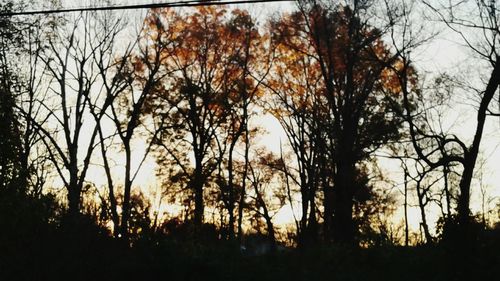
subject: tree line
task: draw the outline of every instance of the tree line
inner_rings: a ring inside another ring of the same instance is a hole
[[[12,197],[34,205],[46,223],[61,223],[76,232],[84,217],[91,217],[95,224],[109,229],[111,236],[129,241],[155,233],[169,233],[173,226],[190,225],[194,236],[205,235],[210,210],[215,218],[211,222],[217,230],[219,239],[242,242],[246,228],[253,228],[265,234],[273,244],[280,239],[273,218],[285,205],[300,210],[290,233],[292,243],[302,247],[322,243],[355,244],[410,243],[407,211],[412,192],[420,212],[425,244],[446,238],[473,241],[481,221],[471,213],[471,195],[478,187],[473,182],[478,166],[486,120],[495,118],[500,78],[498,63],[498,6],[495,2],[467,1],[456,4],[442,3],[353,0],[337,3],[326,1],[296,1],[294,10],[264,19],[253,17],[250,11],[222,6],[199,7],[185,11],[172,8],[159,8],[148,11],[137,32],[116,12],[90,12],[55,15],[1,18],[0,188],[4,209],[12,208]],[[424,9],[430,19],[443,24],[448,32],[459,35],[480,66],[477,76],[461,77],[451,73],[425,74],[413,57],[436,36],[419,16]],[[156,160],[160,203],[165,200],[182,208],[180,216],[161,221],[160,208],[152,211],[152,199],[133,184],[145,162],[151,157]],[[472,135],[462,138],[442,127],[442,117],[458,95],[474,96]],[[258,140],[264,129],[253,123],[257,115],[269,114],[279,122],[286,136],[279,153],[271,151]],[[378,167],[381,153],[399,162],[404,176],[403,205],[390,195],[389,182]],[[391,212],[404,207],[405,223],[403,241],[392,229]],[[432,233],[427,218],[430,204],[440,206],[439,237]],[[98,168],[105,177],[105,185],[97,186],[89,172]],[[3,11],[22,8],[4,0],[1,6]],[[50,190],[55,181],[65,188],[63,194]],[[125,161],[116,169],[117,155]]]

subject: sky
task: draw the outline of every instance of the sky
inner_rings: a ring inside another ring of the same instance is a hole
[[[429,20],[428,25],[433,26],[433,31],[438,33],[434,39],[417,50],[413,59],[416,66],[422,77],[429,77],[444,72],[459,75],[467,79],[483,71],[476,58],[464,45],[462,40],[455,34]],[[500,135],[499,130],[500,120],[490,116],[487,123],[481,148],[482,158],[485,162],[483,168],[483,187],[487,188],[490,197],[500,199],[500,150],[498,146],[500,142]],[[469,143],[473,135],[475,126],[474,108],[470,105],[472,98],[467,92],[456,96],[451,97],[450,106],[447,110],[447,115],[443,121],[444,127]],[[268,132],[260,136],[260,143],[264,144],[272,151],[279,153],[280,143],[287,143],[286,136],[276,119],[267,114],[251,120],[256,124],[263,126]],[[269,16],[277,12],[290,11],[294,8],[292,4],[280,3],[268,3],[266,4],[254,4],[249,7],[252,15],[263,21]],[[135,186],[145,188],[152,188],[156,186],[156,164],[153,157],[149,157],[144,164],[135,182]],[[395,160],[379,159],[380,164],[386,175],[396,183],[394,188],[401,190],[403,180],[399,162]],[[96,165],[89,170],[88,178],[98,185],[105,185],[104,173],[100,167]],[[286,206],[274,218],[275,223],[284,224],[293,222],[290,206]],[[473,197],[471,206],[474,212],[479,211],[481,199],[479,188],[479,181],[474,181],[472,188]],[[420,214],[417,207],[411,207],[409,213],[410,224],[416,232],[420,221]],[[133,4],[156,3],[164,1],[128,0],[117,1],[109,1],[113,4]],[[137,140],[135,144],[134,158],[139,159],[145,147],[145,143],[141,140]],[[432,227],[438,217],[439,212],[435,208],[429,212],[429,219]],[[63,7],[79,7],[80,4],[72,1],[64,0]],[[399,223],[402,218],[402,204],[394,217],[395,223]],[[135,20],[140,20],[145,11],[140,11],[136,16]],[[295,210],[296,215],[300,216],[299,210]],[[245,8],[249,5],[242,5],[238,8]],[[123,168],[117,167],[118,171]]]

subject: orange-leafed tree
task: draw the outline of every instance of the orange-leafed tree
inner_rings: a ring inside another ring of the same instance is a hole
[[[224,131],[236,142],[245,131],[246,121],[242,119],[235,120],[234,110],[239,107],[244,111],[254,93],[255,83],[248,73],[249,65],[254,58],[250,53],[254,43],[258,38],[258,33],[248,15],[242,11],[236,10],[229,12],[223,7],[201,7],[187,14],[181,14],[169,9],[154,10],[147,19],[152,33],[164,35],[166,47],[162,52],[168,57],[163,65],[167,74],[161,84],[161,88],[150,98],[149,105],[156,116],[157,124],[161,124],[161,130],[156,143],[166,152],[161,159],[166,162],[175,163],[179,170],[174,173],[176,178],[187,179],[186,185],[194,198],[194,215],[193,220],[196,225],[202,224],[204,211],[204,189],[212,178],[225,150],[217,146],[217,135]],[[229,200],[228,209],[232,212],[234,208],[234,200]],[[231,127],[226,123],[232,121]]]
[[[274,98],[280,110],[275,113],[284,125],[296,154],[299,164],[303,165],[304,172],[298,174],[304,178],[298,182],[304,186],[303,201],[314,202],[315,192],[319,189],[323,189],[324,231],[326,238],[341,243],[354,243],[356,236],[356,226],[353,217],[353,208],[359,194],[363,189],[358,181],[361,164],[373,157],[373,152],[391,141],[399,138],[402,120],[396,113],[400,111],[395,101],[401,101],[396,75],[387,66],[398,65],[397,57],[391,53],[382,40],[384,27],[376,28],[369,23],[370,2],[353,0],[340,5],[316,1],[299,2],[298,11],[270,22],[277,56],[272,77],[267,85],[278,98]],[[307,211],[307,206],[302,207],[308,213],[314,217],[314,210]],[[302,220],[305,227],[307,217]]]
[[[255,112],[254,108],[257,98],[261,96],[261,84],[269,69],[267,46],[267,36],[263,36],[258,32],[258,28],[251,16],[244,10],[234,10],[231,14],[231,18],[227,25],[228,38],[232,38],[232,46],[229,50],[232,56],[230,68],[237,67],[231,75],[224,78],[222,88],[223,94],[226,98],[227,119],[217,136],[217,145],[219,149],[218,173],[217,177],[222,201],[227,210],[229,218],[227,227],[229,239],[233,239],[235,235],[234,227],[236,218],[235,209],[238,204],[238,216],[238,238],[241,239],[243,210],[245,204],[247,176],[249,168],[249,158],[250,136],[251,132],[248,125],[250,118]],[[238,143],[242,143],[243,155],[242,164],[239,169],[235,168],[238,161],[235,157]]]
[[[273,70],[266,81],[266,85],[272,92],[268,99],[267,108],[280,123],[286,134],[296,162],[292,167],[281,166],[281,169],[290,182],[294,183],[299,187],[301,199],[301,216],[297,231],[298,243],[301,247],[310,242],[317,240],[318,225],[316,207],[317,192],[322,181],[322,172],[325,168],[324,147],[322,143],[328,138],[324,129],[325,122],[329,117],[327,113],[326,101],[322,95],[323,87],[320,78],[319,70],[311,57],[300,54],[285,45],[278,44],[273,61]]]

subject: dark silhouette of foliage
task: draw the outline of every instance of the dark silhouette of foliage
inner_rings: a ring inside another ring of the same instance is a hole
[[[0,20],[0,117],[0,190],[20,188],[23,182],[21,170],[21,125],[17,111],[15,111],[17,89],[19,89],[21,82],[16,74],[15,54],[18,53],[22,43],[22,37],[19,36],[19,27],[15,24],[10,17],[2,17]],[[2,1],[0,4],[0,11],[10,11],[15,5],[10,1]]]

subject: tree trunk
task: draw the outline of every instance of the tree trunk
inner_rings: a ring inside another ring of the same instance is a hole
[[[117,202],[114,191],[114,185],[111,170],[105,148],[103,132],[99,122],[97,122],[97,127],[99,135],[101,153],[103,161],[105,173],[106,173],[107,181],[109,196],[111,213],[111,217],[113,222],[113,236],[118,237],[120,230],[120,219],[117,210]]]
[[[257,199],[258,205],[257,203],[257,208],[261,207],[263,211],[262,215],[266,221],[267,233],[269,241],[271,244],[271,250],[273,253],[276,249],[275,231],[274,228],[270,214],[266,204],[262,196],[262,194],[258,187],[260,183],[254,182],[253,184]]]
[[[446,201],[447,218],[451,216],[451,196],[449,188],[449,180],[448,182],[449,169],[447,165],[445,165],[443,169],[444,182],[444,186]]]
[[[333,220],[332,231],[334,242],[342,244],[354,244],[354,223],[352,215],[353,202],[352,189],[354,181],[354,163],[350,163],[346,161],[340,161],[337,165],[337,172],[333,197]]]
[[[246,122],[245,124],[245,146],[244,159],[245,163],[244,164],[244,168],[242,178],[242,188],[239,201],[238,208],[238,241],[241,246],[243,232],[242,229],[243,210],[244,208],[246,192],[246,181],[248,172],[249,160],[249,133],[248,128]],[[247,116],[246,110],[244,110],[244,116]]]
[[[192,185],[195,192],[195,203],[194,220],[194,224],[197,226],[201,226],[203,223],[204,208],[203,191],[203,187],[204,185],[202,177],[202,165],[201,160],[197,159],[196,162],[195,173]]]
[[[407,247],[409,244],[409,234],[408,215],[408,210],[407,212],[408,203],[407,198],[408,200],[408,173],[405,168],[404,175],[404,210],[405,230],[405,246]]]
[[[234,240],[235,236],[234,225],[235,225],[234,206],[234,200],[230,200],[233,201],[229,203],[229,205],[228,209],[229,215],[228,230],[229,239],[232,240]],[[230,192],[230,196],[235,196],[231,193],[233,192]]]
[[[299,246],[305,246],[307,243],[308,237],[308,229],[307,231],[308,226],[307,224],[308,220],[309,200],[307,189],[307,187],[301,187],[301,196],[302,200],[301,204],[302,210],[302,214],[300,222],[299,239]]]
[[[229,221],[228,230],[229,240],[233,240],[235,236],[234,229],[235,222],[234,211],[235,204],[234,193],[234,182],[233,159],[233,153],[236,142],[238,138],[236,136],[232,141],[230,145],[228,158],[228,171],[229,175],[228,184],[228,190],[229,196],[228,201],[228,205]]]
[[[333,189],[325,180],[323,188],[324,203],[323,201],[324,209],[324,218],[323,233],[324,239],[325,241],[329,241],[332,239],[333,235],[333,202],[334,194]]]
[[[124,140],[123,143],[126,157],[125,172],[124,199],[123,197],[122,211],[121,234],[124,239],[128,239],[128,227],[130,215],[130,211],[131,205],[130,207],[131,187],[132,183],[131,178],[131,157],[130,140]]]
[[[423,200],[424,194],[422,193],[420,181],[417,181],[416,187],[418,199],[419,206],[421,214],[422,223],[421,223],[423,228],[426,241],[427,244],[433,242],[433,237],[431,236],[427,222],[425,207]]]
[[[80,193],[78,189],[78,184],[75,180],[71,179],[70,184],[70,186],[68,190],[68,207],[69,223],[75,225],[76,225],[80,211]]]
[[[459,187],[460,187],[460,194],[458,204],[458,216],[459,224],[466,232],[470,223],[470,211],[469,207],[470,199],[470,187],[481,141],[486,119],[486,114],[490,103],[500,83],[500,65],[499,58],[497,55],[495,65],[482,98],[477,115],[477,126],[472,145],[464,158],[464,168]]]
[[[271,252],[275,252],[276,250],[276,243],[275,232],[273,224],[271,219],[268,214],[267,216],[266,214],[265,219],[266,221],[268,238],[271,244]]]
[[[307,243],[311,244],[317,241],[318,227],[316,214],[316,210],[315,195],[314,197],[315,192],[314,191],[310,191],[309,199],[310,203],[309,205],[310,207],[309,215],[308,220],[307,233],[306,235]]]
[[[68,216],[70,227],[73,227],[77,225],[78,218],[80,213],[80,208],[81,186],[79,183],[78,171],[77,160],[77,147],[73,145],[70,145],[68,151],[69,149],[70,163],[69,171],[70,173],[69,186],[67,186],[68,195],[68,212],[69,218]]]

